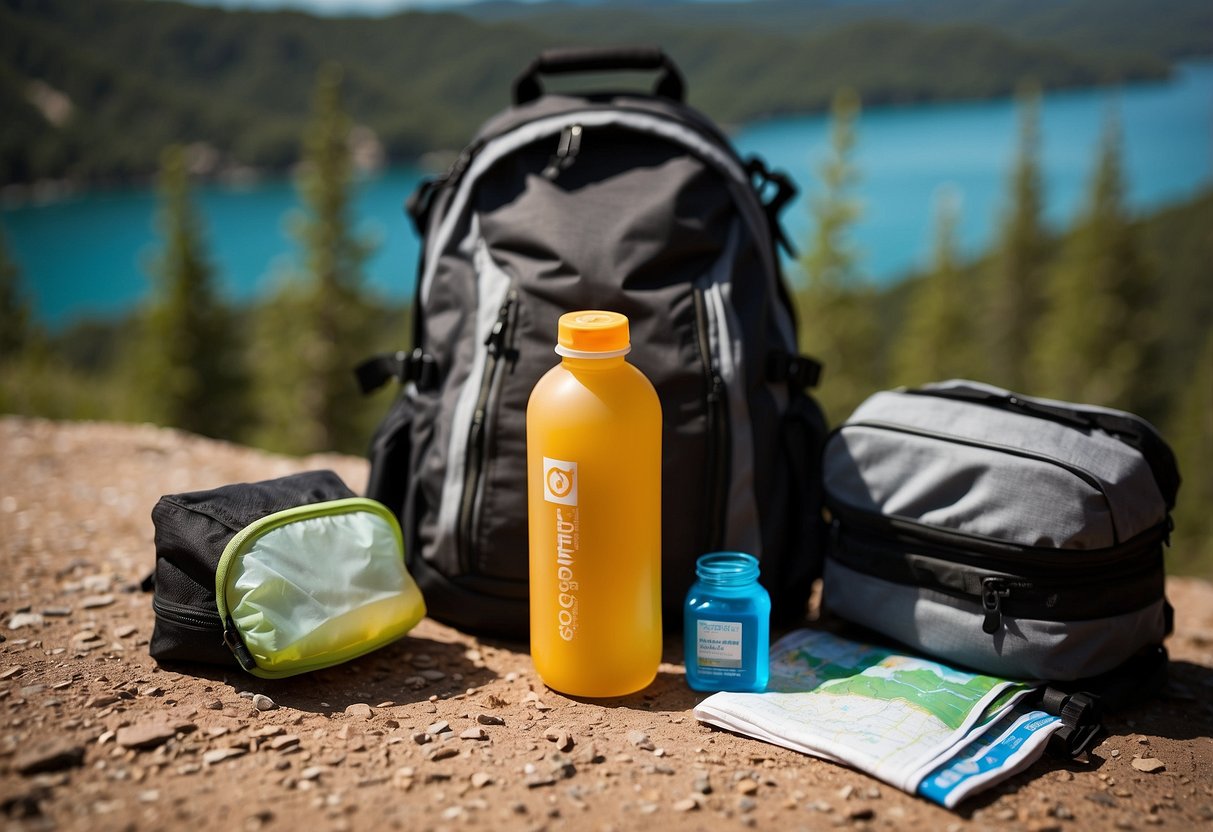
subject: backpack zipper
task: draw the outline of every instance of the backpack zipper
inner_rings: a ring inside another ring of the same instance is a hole
[[[723,380],[715,366],[711,350],[707,307],[702,289],[696,287],[693,292],[697,340],[705,378],[706,391],[705,396],[707,419],[707,473],[705,499],[708,515],[706,527],[708,535],[703,551],[716,551],[723,543],[729,443],[727,413],[727,391]]]
[[[583,132],[582,124],[572,124],[563,128],[560,134],[556,153],[551,157],[548,164],[542,172],[542,176],[553,181],[576,161],[580,148]]]
[[[484,342],[487,349],[486,365],[469,429],[465,456],[466,460],[460,506],[457,546],[461,568],[464,573],[470,572],[474,539],[484,487],[484,476],[487,458],[487,424],[496,407],[502,372],[512,349],[512,336],[517,314],[517,289],[511,287]]]
[[[192,630],[212,632],[218,635],[223,629],[222,621],[217,613],[207,610],[200,610],[194,607],[173,602],[154,596],[152,604],[154,614],[167,621]]]
[[[831,555],[848,568],[899,584],[932,588],[953,596],[977,600],[983,613],[982,631],[991,635],[1000,631],[1006,604],[1012,600],[1021,616],[1056,618],[1056,592],[1081,586],[1091,589],[1104,585],[1123,584],[1127,589],[1126,607],[1138,608],[1156,597],[1145,577],[1161,572],[1162,547],[1168,536],[1168,523],[1162,523],[1130,541],[1103,549],[1070,551],[1063,555],[1073,563],[1058,563],[1058,549],[1023,546],[930,527],[900,518],[877,517],[832,506]],[[932,567],[937,565],[946,576],[934,585],[925,581],[925,576],[936,577]],[[878,553],[869,557],[848,550],[851,542],[859,543],[859,549]]]

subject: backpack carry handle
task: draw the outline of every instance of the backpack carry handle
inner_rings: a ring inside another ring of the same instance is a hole
[[[538,99],[544,92],[538,76],[546,75],[626,71],[661,71],[654,85],[653,94],[678,102],[684,101],[685,87],[683,76],[677,67],[659,47],[592,47],[562,48],[545,50],[515,79],[513,87],[513,101],[516,106]]]

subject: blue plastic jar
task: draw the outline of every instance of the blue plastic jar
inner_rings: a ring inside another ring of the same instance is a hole
[[[771,605],[768,593],[758,582],[759,566],[756,557],[740,552],[717,552],[700,556],[696,566],[697,579],[688,592],[684,606],[684,635],[686,674],[689,687],[699,691],[730,691],[753,692],[765,690],[769,676],[769,622]]]

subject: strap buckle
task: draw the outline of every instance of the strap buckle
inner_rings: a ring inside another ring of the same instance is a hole
[[[791,386],[803,389],[814,388],[819,384],[822,373],[822,366],[820,362],[808,356],[794,354],[782,351],[772,351],[767,357],[767,379],[772,382],[786,382]]]
[[[358,365],[354,371],[363,395],[368,394],[382,387],[389,380],[395,377],[402,385],[412,381],[421,389],[430,389],[436,385],[438,378],[438,366],[435,358],[418,347],[411,352],[401,351],[376,355]]]

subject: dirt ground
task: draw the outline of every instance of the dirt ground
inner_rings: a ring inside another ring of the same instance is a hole
[[[337,668],[274,683],[206,667],[159,668],[146,652],[152,625],[150,599],[137,586],[154,562],[150,509],[160,495],[330,466],[358,491],[365,482],[365,462],[348,456],[289,459],[148,426],[50,422],[0,418],[0,536],[5,574],[0,589],[0,814],[7,829],[359,830],[364,829],[816,829],[827,828],[1088,830],[1213,827],[1213,585],[1175,578],[1167,587],[1177,612],[1171,680],[1161,700],[1108,720],[1109,735],[1085,758],[1064,763],[1045,757],[1027,771],[950,812],[852,770],[698,724],[690,712],[701,696],[685,687],[678,640],[669,640],[657,682],[639,695],[610,701],[573,700],[546,689],[535,675],[524,644],[478,640],[427,619],[406,638],[371,656]]]

